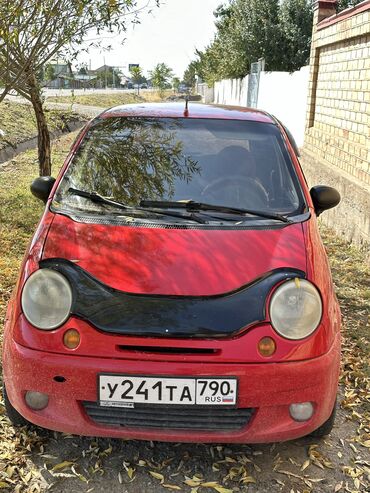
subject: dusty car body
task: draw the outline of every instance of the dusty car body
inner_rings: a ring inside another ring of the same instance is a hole
[[[6,316],[3,358],[7,411],[16,424],[24,419],[42,427],[75,434],[171,441],[228,442],[250,443],[289,440],[312,433],[325,434],[332,427],[339,372],[340,348],[340,315],[325,251],[318,232],[317,215],[338,203],[340,197],[332,188],[321,186],[309,190],[300,167],[296,146],[284,127],[273,116],[251,109],[192,104],[185,109],[183,104],[127,105],[107,110],[86,126],[75,142],[56,180],[44,178],[33,183],[33,192],[47,204],[24,260]]]

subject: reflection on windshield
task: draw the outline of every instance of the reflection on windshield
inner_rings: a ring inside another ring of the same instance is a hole
[[[175,192],[174,181],[178,179],[188,183],[199,170],[196,160],[183,154],[183,143],[177,136],[176,127],[181,126],[181,122],[172,121],[169,129],[167,122],[157,119],[149,121],[144,125],[140,119],[107,119],[91,130],[84,140],[67,175],[70,186],[97,193],[131,205],[137,205],[143,197],[149,197],[153,199],[164,197],[173,197]]]
[[[105,210],[106,206],[92,202],[68,192],[69,187],[95,193],[132,206],[138,206],[141,200],[191,200],[232,207],[255,209],[281,213],[293,213],[303,204],[299,186],[277,128],[273,125],[252,122],[231,120],[143,118],[133,117],[115,117],[98,121],[87,133],[58,189],[55,199],[59,206],[70,208],[74,207],[88,211]]]

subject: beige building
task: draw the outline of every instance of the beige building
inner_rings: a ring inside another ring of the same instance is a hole
[[[333,186],[339,190],[342,196],[342,202],[337,208],[323,214],[322,219],[349,240],[370,250],[370,0],[366,0],[354,7],[336,14],[336,0],[316,1],[310,64],[310,81],[305,139],[302,163],[310,185],[325,184]]]

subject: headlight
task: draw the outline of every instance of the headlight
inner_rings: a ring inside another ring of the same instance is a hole
[[[72,304],[72,293],[70,285],[64,276],[54,270],[48,269],[40,269],[33,273],[27,280],[23,289],[21,301],[23,311],[25,316],[30,323],[39,329],[48,330],[55,329],[64,323],[69,316]]]
[[[302,339],[312,334],[319,324],[322,316],[322,304],[320,296],[316,288],[309,282],[298,278],[286,282],[279,286],[273,294],[270,303],[270,316],[273,327],[280,335],[286,338],[295,340]]]

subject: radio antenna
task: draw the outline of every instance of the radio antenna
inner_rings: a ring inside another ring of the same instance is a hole
[[[188,116],[189,115],[188,106],[189,101],[189,97],[190,96],[186,95],[185,100],[185,105],[184,116]]]

